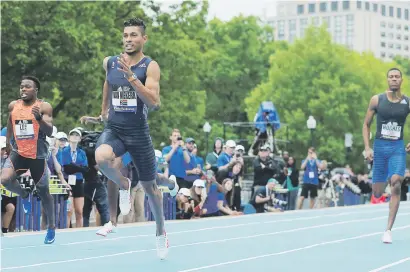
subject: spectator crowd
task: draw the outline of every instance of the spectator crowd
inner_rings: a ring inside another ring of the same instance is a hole
[[[349,191],[359,199],[357,204],[364,204],[369,202],[371,191],[371,173],[355,174],[348,164],[342,168],[336,168],[330,171],[328,162],[320,159],[313,146],[308,149],[306,158],[299,163],[286,151],[274,155],[268,145],[261,145],[255,157],[244,156],[245,148],[231,139],[216,138],[212,146],[212,151],[203,158],[198,153],[198,147],[194,138],[190,137],[183,138],[179,129],[173,129],[169,138],[169,145],[155,150],[158,172],[169,178],[175,178],[180,188],[175,198],[176,204],[176,219],[188,219],[217,216],[237,216],[250,213],[281,212],[303,208],[305,200],[309,199],[309,208],[320,208],[346,204],[343,197],[345,191]],[[67,203],[67,227],[77,228],[90,226],[90,219],[93,209],[96,215],[96,225],[103,225],[111,221],[114,226],[119,222],[129,223],[146,221],[145,194],[138,180],[138,173],[127,153],[118,162],[122,173],[132,181],[131,190],[131,198],[132,206],[129,214],[121,216],[118,206],[118,187],[99,172],[94,156],[95,146],[99,136],[99,132],[88,132],[78,126],[67,133],[59,131],[54,127],[53,135],[47,139],[50,147],[47,164],[50,172],[69,192]],[[16,197],[2,194],[2,234],[11,231],[16,208]],[[8,155],[6,149],[5,129],[3,129],[1,139],[1,159],[2,167]],[[410,178],[409,169],[402,189],[402,200],[406,200]],[[42,229],[46,228],[45,216],[42,212]],[[389,188],[386,188],[386,197],[389,197]],[[244,177],[253,176],[251,180]],[[250,196],[245,199],[246,192]]]

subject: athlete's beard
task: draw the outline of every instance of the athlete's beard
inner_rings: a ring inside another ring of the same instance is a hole
[[[124,52],[129,56],[134,56],[140,51],[135,50],[137,51],[128,52]]]

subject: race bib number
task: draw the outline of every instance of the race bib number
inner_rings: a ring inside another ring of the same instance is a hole
[[[68,184],[71,185],[76,185],[76,176],[74,175],[69,175],[68,178]]]
[[[384,138],[389,139],[399,139],[401,135],[402,127],[396,124],[398,123],[395,122],[390,122],[386,124],[382,124],[381,132],[381,136]]]
[[[314,172],[309,172],[309,178],[313,179],[315,176]]]
[[[134,91],[131,87],[125,86],[119,86],[117,90],[112,92],[112,103],[113,107],[116,112],[136,112],[137,106],[137,96],[135,90]]]
[[[16,139],[19,140],[23,140],[34,139],[35,135],[34,134],[34,130],[33,121],[31,120],[16,120],[15,123],[15,131]]]

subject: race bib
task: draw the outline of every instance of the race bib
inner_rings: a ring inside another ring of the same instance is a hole
[[[381,132],[381,136],[384,138],[389,139],[399,139],[401,135],[402,127],[396,124],[398,123],[395,122],[390,122],[386,124],[382,124]]]
[[[112,92],[112,103],[113,107],[116,112],[136,112],[137,106],[137,96],[135,90],[130,87],[126,86],[119,86],[117,90]]]
[[[15,130],[16,140],[23,140],[34,139],[35,135],[34,134],[34,130],[33,121],[31,120],[16,120],[15,123]]]
[[[74,175],[69,175],[68,178],[68,184],[71,185],[76,185],[76,176]]]
[[[314,172],[309,172],[309,178],[313,179],[315,176]]]

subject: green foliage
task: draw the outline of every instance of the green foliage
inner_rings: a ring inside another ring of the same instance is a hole
[[[310,133],[305,126],[309,114],[317,118],[318,126],[314,135],[321,157],[339,164],[344,164],[344,134],[350,132],[355,136],[351,163],[361,164],[363,145],[361,135],[361,128],[367,105],[372,95],[383,91],[386,87],[386,71],[393,66],[399,66],[407,76],[402,89],[407,90],[410,73],[410,60],[398,57],[395,62],[385,63],[368,54],[359,54],[332,43],[331,38],[324,28],[308,30],[305,38],[292,44],[273,41],[272,28],[263,25],[256,17],[238,16],[225,23],[217,19],[207,22],[208,2],[185,1],[181,4],[172,6],[169,12],[164,13],[152,0],[142,6],[136,1],[84,2],[53,2],[2,2],[2,86],[1,117],[4,125],[7,115],[7,104],[18,97],[18,85],[22,75],[35,74],[42,83],[40,97],[50,102],[54,108],[55,125],[62,131],[68,131],[79,124],[78,120],[83,115],[99,115],[101,108],[101,94],[105,75],[102,65],[103,57],[117,55],[122,51],[121,36],[123,21],[131,17],[140,17],[146,21],[148,41],[143,51],[159,63],[161,70],[161,109],[156,112],[150,112],[149,123],[154,143],[158,147],[161,142],[169,143],[169,136],[173,128],[180,128],[183,137],[195,137],[202,156],[206,155],[206,139],[202,127],[206,120],[213,126],[208,140],[211,149],[215,137],[223,137],[223,122],[252,121],[260,103],[265,100],[272,100],[279,112],[282,122],[289,124],[289,136],[293,143],[287,149],[302,158],[310,141]],[[226,128],[226,139],[246,138],[253,140],[253,128]],[[276,134],[279,138],[286,139],[286,131],[284,126]],[[406,128],[406,140],[410,139],[410,129]],[[86,129],[102,129],[102,126],[91,126]]]
[[[256,108],[263,100],[272,100],[277,108],[282,121],[291,125],[289,129],[290,138],[292,142],[290,149],[291,153],[299,154],[299,161],[306,156],[305,152],[310,144],[310,132],[305,124],[310,114],[317,120],[317,128],[314,134],[315,143],[321,158],[331,161],[336,165],[343,165],[345,162],[344,133],[353,133],[353,148],[349,163],[354,165],[361,166],[363,161],[361,154],[364,148],[361,134],[363,121],[370,98],[375,94],[383,92],[386,88],[386,71],[396,65],[392,63],[385,63],[369,54],[360,54],[349,50],[342,46],[333,44],[330,36],[325,28],[309,28],[305,38],[297,41],[292,45],[277,52],[270,58],[271,64],[268,79],[257,86],[245,100],[249,119],[253,117]],[[403,85],[404,90],[408,87],[407,79]]]

